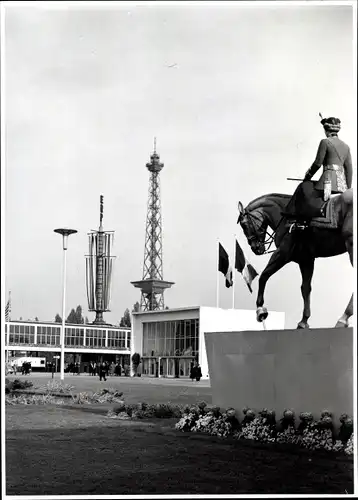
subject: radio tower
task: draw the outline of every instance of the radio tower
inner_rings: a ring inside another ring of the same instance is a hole
[[[141,281],[135,281],[130,283],[135,287],[141,289],[141,299],[140,308],[144,311],[152,311],[164,309],[164,290],[170,287],[175,283],[163,280],[162,240],[162,224],[161,211],[160,188],[160,172],[165,165],[159,161],[161,159],[156,151],[156,139],[154,139],[154,152],[150,157],[151,161],[145,165],[150,173],[149,189],[147,211],[145,243],[143,273],[143,277]]]

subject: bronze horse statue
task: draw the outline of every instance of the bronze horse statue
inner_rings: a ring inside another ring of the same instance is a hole
[[[259,278],[259,286],[256,304],[257,308],[257,321],[262,322],[269,315],[264,305],[264,293],[266,284],[269,278],[289,262],[295,262],[299,265],[302,277],[301,291],[304,304],[302,320],[298,323],[297,328],[309,328],[308,320],[311,315],[310,305],[311,283],[316,258],[336,256],[348,252],[350,260],[353,267],[353,192],[351,188],[331,199],[336,225],[334,229],[326,227],[314,227],[310,225],[303,231],[292,231],[285,214],[285,210],[292,197],[284,194],[270,194],[262,196],[254,200],[244,209],[243,205],[239,201],[239,215],[238,220],[244,232],[252,251],[257,255],[268,253],[267,243],[274,243],[276,247],[267,265]],[[349,327],[349,318],[353,315],[353,293],[344,313],[336,323],[335,327]],[[267,231],[269,227],[274,233],[268,236]]]

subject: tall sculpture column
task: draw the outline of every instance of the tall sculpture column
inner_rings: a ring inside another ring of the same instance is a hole
[[[89,311],[96,311],[96,317],[92,324],[102,325],[106,324],[103,317],[103,313],[110,310],[110,295],[113,264],[113,260],[115,257],[110,255],[113,242],[113,231],[104,231],[103,226],[103,197],[101,194],[100,199],[100,223],[98,231],[92,231],[88,234],[89,238],[89,255],[86,256],[86,281],[88,304]]]

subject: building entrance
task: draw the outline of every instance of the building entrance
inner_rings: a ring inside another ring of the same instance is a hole
[[[175,356],[171,357],[143,357],[142,364],[143,375],[154,377],[173,378],[189,378],[191,364],[195,358],[191,356],[185,357],[178,357]]]

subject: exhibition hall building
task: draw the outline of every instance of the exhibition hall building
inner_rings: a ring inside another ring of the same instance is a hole
[[[216,332],[254,331],[263,330],[263,324],[256,321],[256,310],[224,309],[198,306],[154,311],[138,312],[132,313],[132,336],[131,353],[138,352],[142,360],[140,368],[142,376],[159,377],[188,378],[190,374],[190,364],[196,361],[200,364],[203,378],[209,378],[209,373],[205,341],[205,333]],[[284,329],[285,317],[284,312],[270,312],[265,324],[267,330]]]
[[[105,361],[119,363],[123,366],[130,365],[131,337],[131,328],[104,325],[80,324],[66,324],[65,331],[65,363],[79,363],[83,372],[88,372],[88,365],[92,362]],[[18,357],[45,357],[47,363],[53,363],[53,359],[59,359],[61,348],[61,323],[51,323],[20,321],[10,321],[5,323],[5,348],[7,359],[11,360]]]

